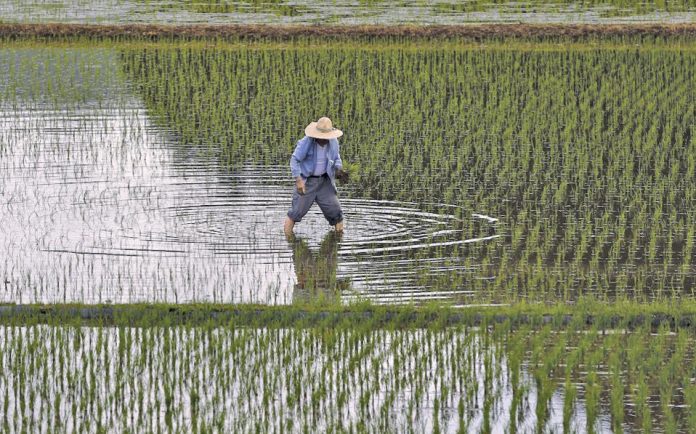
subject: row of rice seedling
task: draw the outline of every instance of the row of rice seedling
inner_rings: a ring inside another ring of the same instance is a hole
[[[114,102],[119,95],[123,96],[124,81],[117,61],[112,50],[105,46],[96,46],[89,49],[82,47],[67,47],[59,49],[42,44],[21,44],[17,46],[3,43],[3,48],[0,52],[0,103],[4,109],[23,110],[34,110],[45,109],[64,110],[93,108],[103,106],[106,101]]]
[[[413,201],[438,211],[440,202],[458,206],[465,212],[482,211],[500,218],[497,230],[507,237],[484,246],[454,248],[453,257],[470,256],[491,270],[495,279],[467,284],[496,298],[572,299],[583,293],[604,297],[666,297],[691,295],[695,284],[694,259],[696,140],[693,133],[695,113],[693,81],[696,59],[693,43],[653,42],[639,47],[618,39],[594,45],[561,46],[508,43],[421,45],[387,43],[258,45],[248,46],[217,44],[202,48],[188,46],[121,50],[124,72],[136,84],[152,115],[180,133],[183,141],[222,150],[222,162],[232,167],[250,160],[263,163],[285,162],[306,121],[328,113],[346,133],[342,141],[344,159],[359,164],[360,172],[350,189],[359,197]],[[454,275],[445,285],[456,286],[463,283]]]
[[[569,5],[584,10],[591,10],[595,8],[602,7],[610,10],[603,10],[608,16],[627,16],[658,11],[670,12],[687,11],[696,9],[696,4],[691,0],[667,0],[642,2],[634,0],[542,0],[530,0],[512,3],[507,0],[495,0],[491,1],[475,0],[467,3],[439,2],[428,3],[416,2],[411,5],[405,4],[400,6],[432,9],[436,16],[440,14],[445,15],[460,12],[479,12],[493,9],[502,8],[507,12],[516,11],[525,12],[530,9],[534,10],[551,12]],[[244,2],[221,0],[212,0],[194,3],[179,0],[171,2],[169,8],[179,8],[199,13],[219,13],[262,12],[293,16],[306,14],[311,17],[313,12],[317,12],[310,5],[302,2],[266,1],[255,0]],[[353,3],[345,4],[357,15],[362,15],[372,10],[382,11],[389,3],[383,0],[366,0],[357,5]],[[152,0],[140,0],[137,2],[147,4]]]
[[[512,327],[509,322],[480,328],[460,327],[396,328],[366,320],[360,325],[249,328],[232,326],[212,327],[100,327],[50,325],[0,326],[0,423],[5,431],[39,431],[49,427],[69,431],[254,431],[275,432],[317,430],[367,431],[490,432],[562,431],[593,432],[663,428],[673,433],[694,431],[694,335],[688,330],[638,328],[632,331],[589,329],[575,322],[566,327]]]
[[[588,292],[601,296],[662,297],[690,294],[694,283],[693,177],[694,169],[692,51],[690,44],[652,43],[638,50],[616,43],[590,50],[577,46],[558,48],[546,43],[513,52],[496,43],[477,47],[449,42],[439,49],[405,43],[340,44],[317,47],[308,42],[289,46],[269,44],[253,47],[211,42],[211,47],[198,43],[104,43],[90,50],[20,40],[3,51],[2,105],[21,111],[33,109],[108,106],[123,96],[119,88],[132,86],[143,95],[152,115],[181,134],[182,149],[195,143],[233,168],[244,162],[283,164],[306,120],[335,110],[346,125],[343,152],[347,160],[359,163],[361,181],[348,186],[352,196],[415,201],[420,206],[442,212],[441,202],[456,205],[461,217],[476,209],[501,218],[496,231],[507,236],[487,245],[443,246],[415,252],[414,260],[431,256],[452,257],[451,273],[432,276],[423,268],[422,281],[442,289],[466,287],[486,300],[573,298]],[[7,128],[0,146],[7,148],[27,132]],[[317,53],[327,56],[323,71],[310,71],[305,64]],[[312,79],[322,91],[311,106],[302,101]],[[470,219],[461,219],[462,237],[472,237],[481,229]],[[478,267],[488,279],[473,280],[455,270]],[[287,120],[297,128],[278,125],[276,119]],[[380,132],[377,123],[397,126]],[[127,110],[131,100],[116,103]],[[132,131],[142,128],[130,121]]]
[[[205,145],[194,149],[167,128],[156,127],[120,68],[118,52],[106,44],[94,47],[20,43],[0,49],[3,70],[0,80],[2,114],[0,124],[0,180],[5,200],[0,215],[10,236],[0,237],[0,241],[10,253],[0,265],[0,277],[4,283],[0,301],[23,303],[61,301],[93,302],[192,301],[287,303],[318,295],[310,286],[336,286],[337,291],[325,291],[328,299],[337,300],[340,289],[350,298],[349,286],[381,285],[392,301],[404,298],[390,284],[401,271],[401,286],[442,284],[438,264],[456,268],[468,278],[475,274],[475,264],[464,267],[436,251],[426,250],[400,255],[416,267],[404,270],[401,262],[388,257],[375,265],[369,248],[381,246],[360,240],[383,232],[387,249],[401,240],[414,244],[442,241],[427,234],[448,228],[453,215],[436,215],[422,211],[417,204],[378,204],[358,198],[345,205],[355,223],[338,267],[338,239],[319,232],[324,254],[315,254],[314,241],[288,243],[279,227],[289,204],[292,179],[287,178],[287,161],[271,166],[255,164],[229,171],[218,161],[219,149]],[[484,220],[468,229],[467,238],[490,234]],[[406,214],[409,220],[397,231],[389,221]],[[365,227],[358,227],[357,218],[369,213]],[[450,293],[424,296],[445,298]],[[403,291],[411,299],[412,291]]]
[[[29,2],[17,0],[7,0],[0,8],[0,17],[5,21],[54,22],[58,21],[79,22],[162,22],[171,21],[187,23],[213,22],[217,23],[248,22],[284,23],[288,22],[313,23],[341,22],[347,24],[375,24],[413,22],[432,24],[440,23],[533,21],[548,20],[568,22],[585,21],[596,22],[598,18],[623,17],[622,21],[633,18],[639,21],[645,21],[647,15],[659,13],[660,19],[665,20],[665,15],[674,19],[685,19],[678,12],[693,11],[696,7],[693,0],[661,0],[657,1],[619,0],[525,0],[517,3],[506,0],[474,0],[465,3],[448,1],[425,2],[421,1],[401,2],[395,5],[383,0],[367,0],[356,2],[336,0],[329,9],[306,0],[296,1],[272,0],[211,0],[191,2],[187,0],[91,0],[87,11],[82,0],[65,0],[60,3]]]
[[[630,0],[584,0],[580,1],[564,0],[525,1],[517,3],[511,3],[504,0],[494,0],[489,2],[477,1],[462,3],[450,3],[444,2],[435,4],[432,8],[443,14],[455,12],[470,12],[487,10],[494,6],[500,7],[507,12],[536,10],[542,12],[552,12],[571,5],[575,8],[589,11],[597,8],[600,16],[604,17],[641,15],[658,11],[672,11],[672,12],[693,10],[696,6],[688,0],[684,1],[667,1],[661,2],[657,1],[637,2]]]

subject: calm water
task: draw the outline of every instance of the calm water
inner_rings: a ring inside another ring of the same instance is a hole
[[[176,136],[151,121],[142,103],[117,76],[105,76],[101,94],[90,99],[87,81],[72,73],[65,73],[55,82],[76,88],[84,101],[57,100],[52,102],[7,104],[0,116],[0,219],[4,226],[0,236],[0,248],[7,252],[0,264],[0,302],[133,302],[140,301],[179,302],[204,301],[282,304],[338,295],[321,290],[336,280],[341,299],[369,298],[379,302],[443,299],[466,303],[474,295],[466,285],[451,286],[445,291],[435,289],[439,280],[460,276],[463,282],[491,278],[491,272],[463,257],[453,257],[451,247],[496,242],[496,219],[479,210],[466,211],[478,231],[473,237],[458,230],[454,207],[441,206],[452,212],[427,213],[413,203],[371,200],[352,195],[349,187],[340,190],[348,229],[343,237],[336,237],[316,207],[296,228],[297,239],[287,241],[281,229],[289,205],[293,186],[288,167],[246,164],[232,171],[221,167],[214,148],[200,149],[181,143]],[[116,69],[114,56],[102,51],[97,68]],[[38,51],[7,55],[7,62],[42,57]],[[51,62],[44,58],[45,76],[56,73]],[[32,92],[15,83],[17,94]]]
[[[339,0],[326,4],[304,0],[272,2],[256,1],[202,1],[192,2],[180,0],[66,0],[58,2],[49,2],[42,0],[9,0],[0,5],[0,20],[12,22],[126,23],[225,23],[306,24],[396,24],[405,23],[438,24],[483,23],[493,22],[558,23],[691,22],[696,19],[696,9],[683,2],[669,1],[658,4],[651,2],[637,2],[628,4],[618,1],[596,2],[551,2],[537,1],[507,2],[442,0],[429,2],[414,0],[396,2]]]

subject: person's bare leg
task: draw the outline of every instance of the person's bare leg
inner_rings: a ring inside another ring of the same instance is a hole
[[[287,238],[293,235],[293,230],[295,222],[290,218],[286,217],[284,225],[284,232]]]
[[[338,232],[343,232],[344,228],[344,222],[342,221],[340,222],[339,222],[334,226],[337,233]]]

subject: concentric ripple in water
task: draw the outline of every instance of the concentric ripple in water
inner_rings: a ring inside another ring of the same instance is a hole
[[[452,246],[470,243],[485,243],[495,238],[494,219],[481,215],[469,217],[480,222],[481,236],[465,237],[453,212],[430,213],[420,210],[417,204],[367,200],[351,196],[350,188],[341,191],[347,229],[343,238],[335,237],[316,206],[296,228],[297,239],[289,243],[282,231],[282,223],[290,203],[292,183],[287,166],[244,165],[231,171],[220,166],[213,151],[188,148],[149,121],[144,109],[133,101],[128,107],[92,110],[6,110],[0,118],[0,167],[2,182],[0,217],[4,227],[0,244],[8,254],[0,265],[1,302],[80,302],[193,301],[287,303],[299,297],[307,274],[329,274],[339,282],[343,299],[368,298],[383,302],[398,302],[436,298],[463,298],[470,292],[463,286],[438,291],[432,282],[444,276],[487,278],[465,259],[450,256]]]

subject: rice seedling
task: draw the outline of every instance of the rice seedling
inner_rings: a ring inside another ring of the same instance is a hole
[[[6,256],[0,264],[3,302],[97,302],[105,305],[26,309],[0,305],[0,402],[2,431],[36,431],[50,425],[66,431],[260,431],[517,431],[688,430],[694,427],[693,325],[695,184],[694,94],[695,48],[691,39],[645,40],[617,37],[589,45],[560,45],[568,40],[557,36],[534,42],[491,40],[481,44],[449,39],[436,46],[395,38],[335,42],[299,38],[285,42],[104,40],[86,49],[87,38],[53,44],[40,39],[4,40],[0,54],[0,156],[3,204],[0,215],[9,235],[0,236]],[[342,240],[311,238],[290,245],[272,230],[284,214],[289,184],[285,163],[306,121],[329,112],[347,132],[341,146],[361,181],[343,186],[347,207],[360,225]],[[334,311],[336,294],[393,303],[434,300],[514,306],[451,312],[437,304],[425,309]],[[113,301],[293,304],[285,309],[193,306],[114,306]],[[320,292],[303,302],[304,285]],[[299,268],[313,270],[305,283]]]
[[[36,200],[5,210],[7,219],[25,221],[50,217],[49,227],[76,221],[101,233],[118,232],[122,234],[95,240],[90,249],[84,249],[85,239],[58,231],[26,236],[39,236],[39,252],[27,247],[15,248],[16,256],[4,267],[8,287],[23,288],[20,295],[12,291],[12,301],[44,300],[125,301],[169,299],[179,302],[198,300],[242,302],[285,303],[303,298],[293,293],[299,271],[292,263],[310,251],[305,242],[291,247],[273,231],[267,203],[249,201],[249,183],[262,172],[278,181],[273,188],[251,186],[269,200],[279,219],[286,210],[282,198],[287,183],[281,177],[281,168],[250,167],[248,172],[237,173],[240,193],[230,204],[223,198],[228,195],[227,182],[220,182],[218,195],[189,188],[199,183],[170,183],[175,171],[209,167],[212,172],[203,174],[200,185],[209,185],[212,178],[229,176],[213,157],[189,157],[186,149],[171,148],[175,155],[184,159],[171,165],[151,165],[151,161],[167,161],[167,147],[174,144],[166,130],[151,134],[153,126],[128,91],[125,78],[112,63],[114,52],[79,49],[66,53],[79,80],[68,76],[59,87],[73,90],[55,95],[49,102],[41,89],[29,92],[23,89],[52,79],[60,82],[60,77],[31,71],[30,56],[48,69],[63,58],[63,49],[47,47],[15,55],[9,50],[7,54],[9,69],[5,102],[12,108],[2,146],[8,149],[6,164],[19,171],[6,175],[13,196],[34,196]],[[419,240],[428,238],[434,218],[441,220],[434,225],[443,228],[453,216],[429,214],[415,208],[367,206],[356,207],[357,216],[379,209],[385,220],[405,212],[425,221]],[[52,171],[38,185],[29,186],[21,181],[32,167],[11,163],[10,156],[26,162],[37,153],[52,161],[64,180],[57,182]],[[343,289],[353,274],[364,273],[364,267],[341,272],[334,261],[324,264],[312,253],[313,268]],[[226,212],[237,209],[248,229],[229,229],[235,225]],[[96,189],[92,180],[105,172],[114,181]],[[378,262],[367,284],[387,278]],[[339,242],[328,240],[329,249],[337,253]],[[90,65],[92,70],[107,70],[106,75],[89,75]],[[207,205],[195,201],[210,196],[214,203]],[[391,260],[384,260],[385,267],[396,267]],[[209,153],[208,147],[191,152]],[[30,83],[20,80],[29,73]],[[132,232],[134,228],[143,230],[138,236]],[[362,229],[371,234],[373,225]],[[218,242],[221,236],[227,237],[223,245]],[[288,251],[292,251],[293,261],[288,261]],[[211,255],[223,260],[210,261]],[[430,253],[444,256],[444,251]]]
[[[685,162],[693,147],[691,124],[694,114],[689,95],[693,57],[690,49],[645,49],[633,51],[627,47],[586,50],[507,50],[500,47],[482,48],[452,47],[410,51],[406,46],[383,49],[371,45],[307,51],[299,43],[294,50],[272,47],[149,50],[123,53],[126,75],[139,82],[150,111],[193,143],[218,143],[223,150],[222,162],[233,167],[249,159],[272,161],[285,158],[294,142],[292,131],[275,131],[270,119],[290,117],[289,124],[298,125],[320,112],[333,111],[350,130],[343,143],[346,159],[360,163],[362,183],[351,187],[357,196],[438,204],[446,200],[463,209],[485,209],[505,222],[497,228],[511,235],[510,244],[490,243],[474,252],[486,263],[494,256],[495,281],[464,282],[478,291],[516,287],[526,298],[544,299],[552,288],[562,288],[567,299],[586,294],[611,298],[617,295],[656,298],[692,291],[693,273],[687,264],[693,264],[692,217],[686,202],[664,193],[695,190]],[[299,96],[308,82],[323,92],[308,105]],[[374,134],[376,123],[392,125],[389,134]],[[450,275],[442,279],[446,286],[462,277]],[[364,83],[359,94],[347,83]],[[238,106],[255,115],[239,117]],[[317,62],[327,66],[320,71],[309,67]],[[417,178],[407,175],[416,171],[425,175]],[[625,65],[608,74],[614,64]],[[286,146],[259,146],[271,142]],[[671,277],[681,267],[680,278]],[[463,231],[475,230],[469,223]]]
[[[277,44],[197,43],[102,42],[101,48],[81,49],[79,40],[67,48],[44,46],[42,42],[20,41],[5,46],[3,105],[12,109],[0,148],[19,152],[17,142],[29,142],[38,131],[43,138],[22,152],[36,153],[42,140],[71,154],[98,157],[95,149],[106,149],[122,168],[168,157],[158,149],[169,147],[176,157],[173,167],[210,166],[217,179],[238,175],[241,197],[248,197],[249,174],[264,170],[268,177],[279,177],[278,192],[263,190],[278,206],[278,218],[282,218],[283,165],[268,166],[286,160],[303,122],[329,110],[350,129],[343,143],[345,158],[360,168],[362,182],[345,186],[358,217],[372,217],[381,204],[371,206],[366,200],[416,203],[410,214],[423,218],[421,244],[408,247],[398,261],[386,255],[397,246],[361,238],[344,258],[343,280],[367,287],[391,286],[403,276],[431,293],[422,296],[436,299],[449,291],[459,302],[573,299],[584,293],[600,297],[664,298],[694,292],[692,209],[694,159],[692,86],[693,54],[691,43],[654,41],[637,50],[619,38],[589,50],[578,45],[560,49],[550,43],[510,46],[494,41],[483,47],[452,42],[430,47],[391,40],[335,44],[335,48],[317,47],[309,40],[288,45]],[[291,266],[275,255],[258,266],[250,255],[241,255],[237,265],[248,269],[244,277],[209,278],[222,270],[189,264],[172,268],[158,257],[151,266],[128,264],[115,272],[120,286],[131,287],[124,277],[137,268],[155,286],[172,288],[160,299],[250,301],[249,282],[266,281],[259,301],[285,303],[293,282]],[[205,196],[200,191],[159,191],[143,184],[131,187],[131,199],[147,198],[151,206],[120,215],[118,211],[74,209],[84,219],[112,212],[122,231],[146,213],[150,228],[171,217],[160,212],[162,201]],[[3,274],[11,287],[23,287],[22,299],[41,299],[41,294],[69,293],[71,276],[16,272],[9,262]],[[218,213],[210,212],[176,224],[175,231],[189,225],[196,236],[232,235]],[[254,235],[269,228],[255,219],[248,224],[253,236],[237,240],[251,251],[274,250],[283,241]],[[126,247],[182,254],[191,249],[161,239],[166,233],[146,245]],[[47,251],[83,252],[80,245],[66,245],[47,236],[40,242]],[[35,107],[57,107],[58,113],[17,121],[21,113]],[[303,103],[303,90],[310,81],[323,91],[313,104]],[[64,164],[80,164],[74,178],[85,178],[85,159],[73,158]],[[374,271],[357,279],[348,275],[369,263]],[[94,193],[83,186],[67,193],[84,199]],[[461,218],[482,211],[495,217],[492,225],[481,218]],[[327,66],[322,72],[309,68],[311,57]],[[375,133],[377,123],[393,126],[389,134]],[[47,268],[70,269],[80,265],[66,261]],[[87,285],[108,288],[104,275]],[[242,288],[230,296],[222,281]],[[141,179],[172,176],[165,169]],[[399,219],[397,207],[380,219]],[[178,215],[188,216],[198,204],[193,202]],[[63,129],[79,141],[50,133]],[[205,287],[196,296],[180,288]],[[275,118],[297,128],[273,126]],[[483,232],[499,237],[479,242]],[[83,111],[87,106],[96,117],[87,119]],[[225,210],[221,203],[202,210]],[[215,251],[240,251],[215,245]],[[76,268],[73,275],[95,273]],[[364,83],[359,92],[348,83]],[[106,292],[89,298],[112,298]],[[117,199],[114,193],[96,192]],[[152,136],[153,124],[161,131]],[[17,209],[7,217],[17,219]],[[26,185],[15,193],[26,194]]]
[[[435,24],[460,24],[464,22],[558,22],[566,24],[573,22],[609,22],[684,21],[696,7],[692,0],[639,1],[635,0],[581,1],[563,0],[526,0],[521,2],[476,0],[465,3],[443,1],[435,2],[405,2],[394,4],[379,0],[360,1],[336,0],[330,8],[304,0],[294,2],[259,0],[242,1],[234,0],[212,0],[192,2],[184,0],[92,0],[87,8],[82,0],[65,0],[59,3],[33,1],[7,0],[0,8],[0,20],[12,22],[56,22],[121,23],[144,22],[195,24],[204,23],[228,24],[253,22],[275,24],[295,23],[308,24],[397,24],[412,23]]]
[[[398,430],[408,427],[420,430],[522,431],[565,428],[575,431],[608,429],[598,421],[613,417],[613,430],[655,427],[655,419],[677,431],[687,428],[694,413],[667,400],[686,381],[682,371],[692,364],[693,332],[653,333],[647,328],[608,335],[593,327],[516,327],[509,322],[474,328],[433,323],[425,328],[395,328],[393,323],[368,320],[336,327],[327,316],[324,321],[308,327],[269,324],[263,328],[228,325],[178,325],[167,327],[60,325],[1,326],[0,394],[3,398],[3,425],[12,431],[31,429],[58,419],[66,429],[97,430],[104,428],[138,430],[159,424],[173,430],[204,430],[208,429],[277,431],[312,427]],[[636,374],[631,395],[639,417],[620,419],[619,407],[623,394],[612,389],[616,377],[621,384]],[[620,365],[630,366],[646,347],[667,355],[653,371],[637,364],[638,373],[616,369]],[[684,402],[691,403],[691,388],[684,388]],[[651,398],[657,390],[662,402],[654,405]],[[560,416],[547,408],[565,408]],[[566,388],[565,395],[549,391]],[[599,398],[606,393],[611,402]]]

